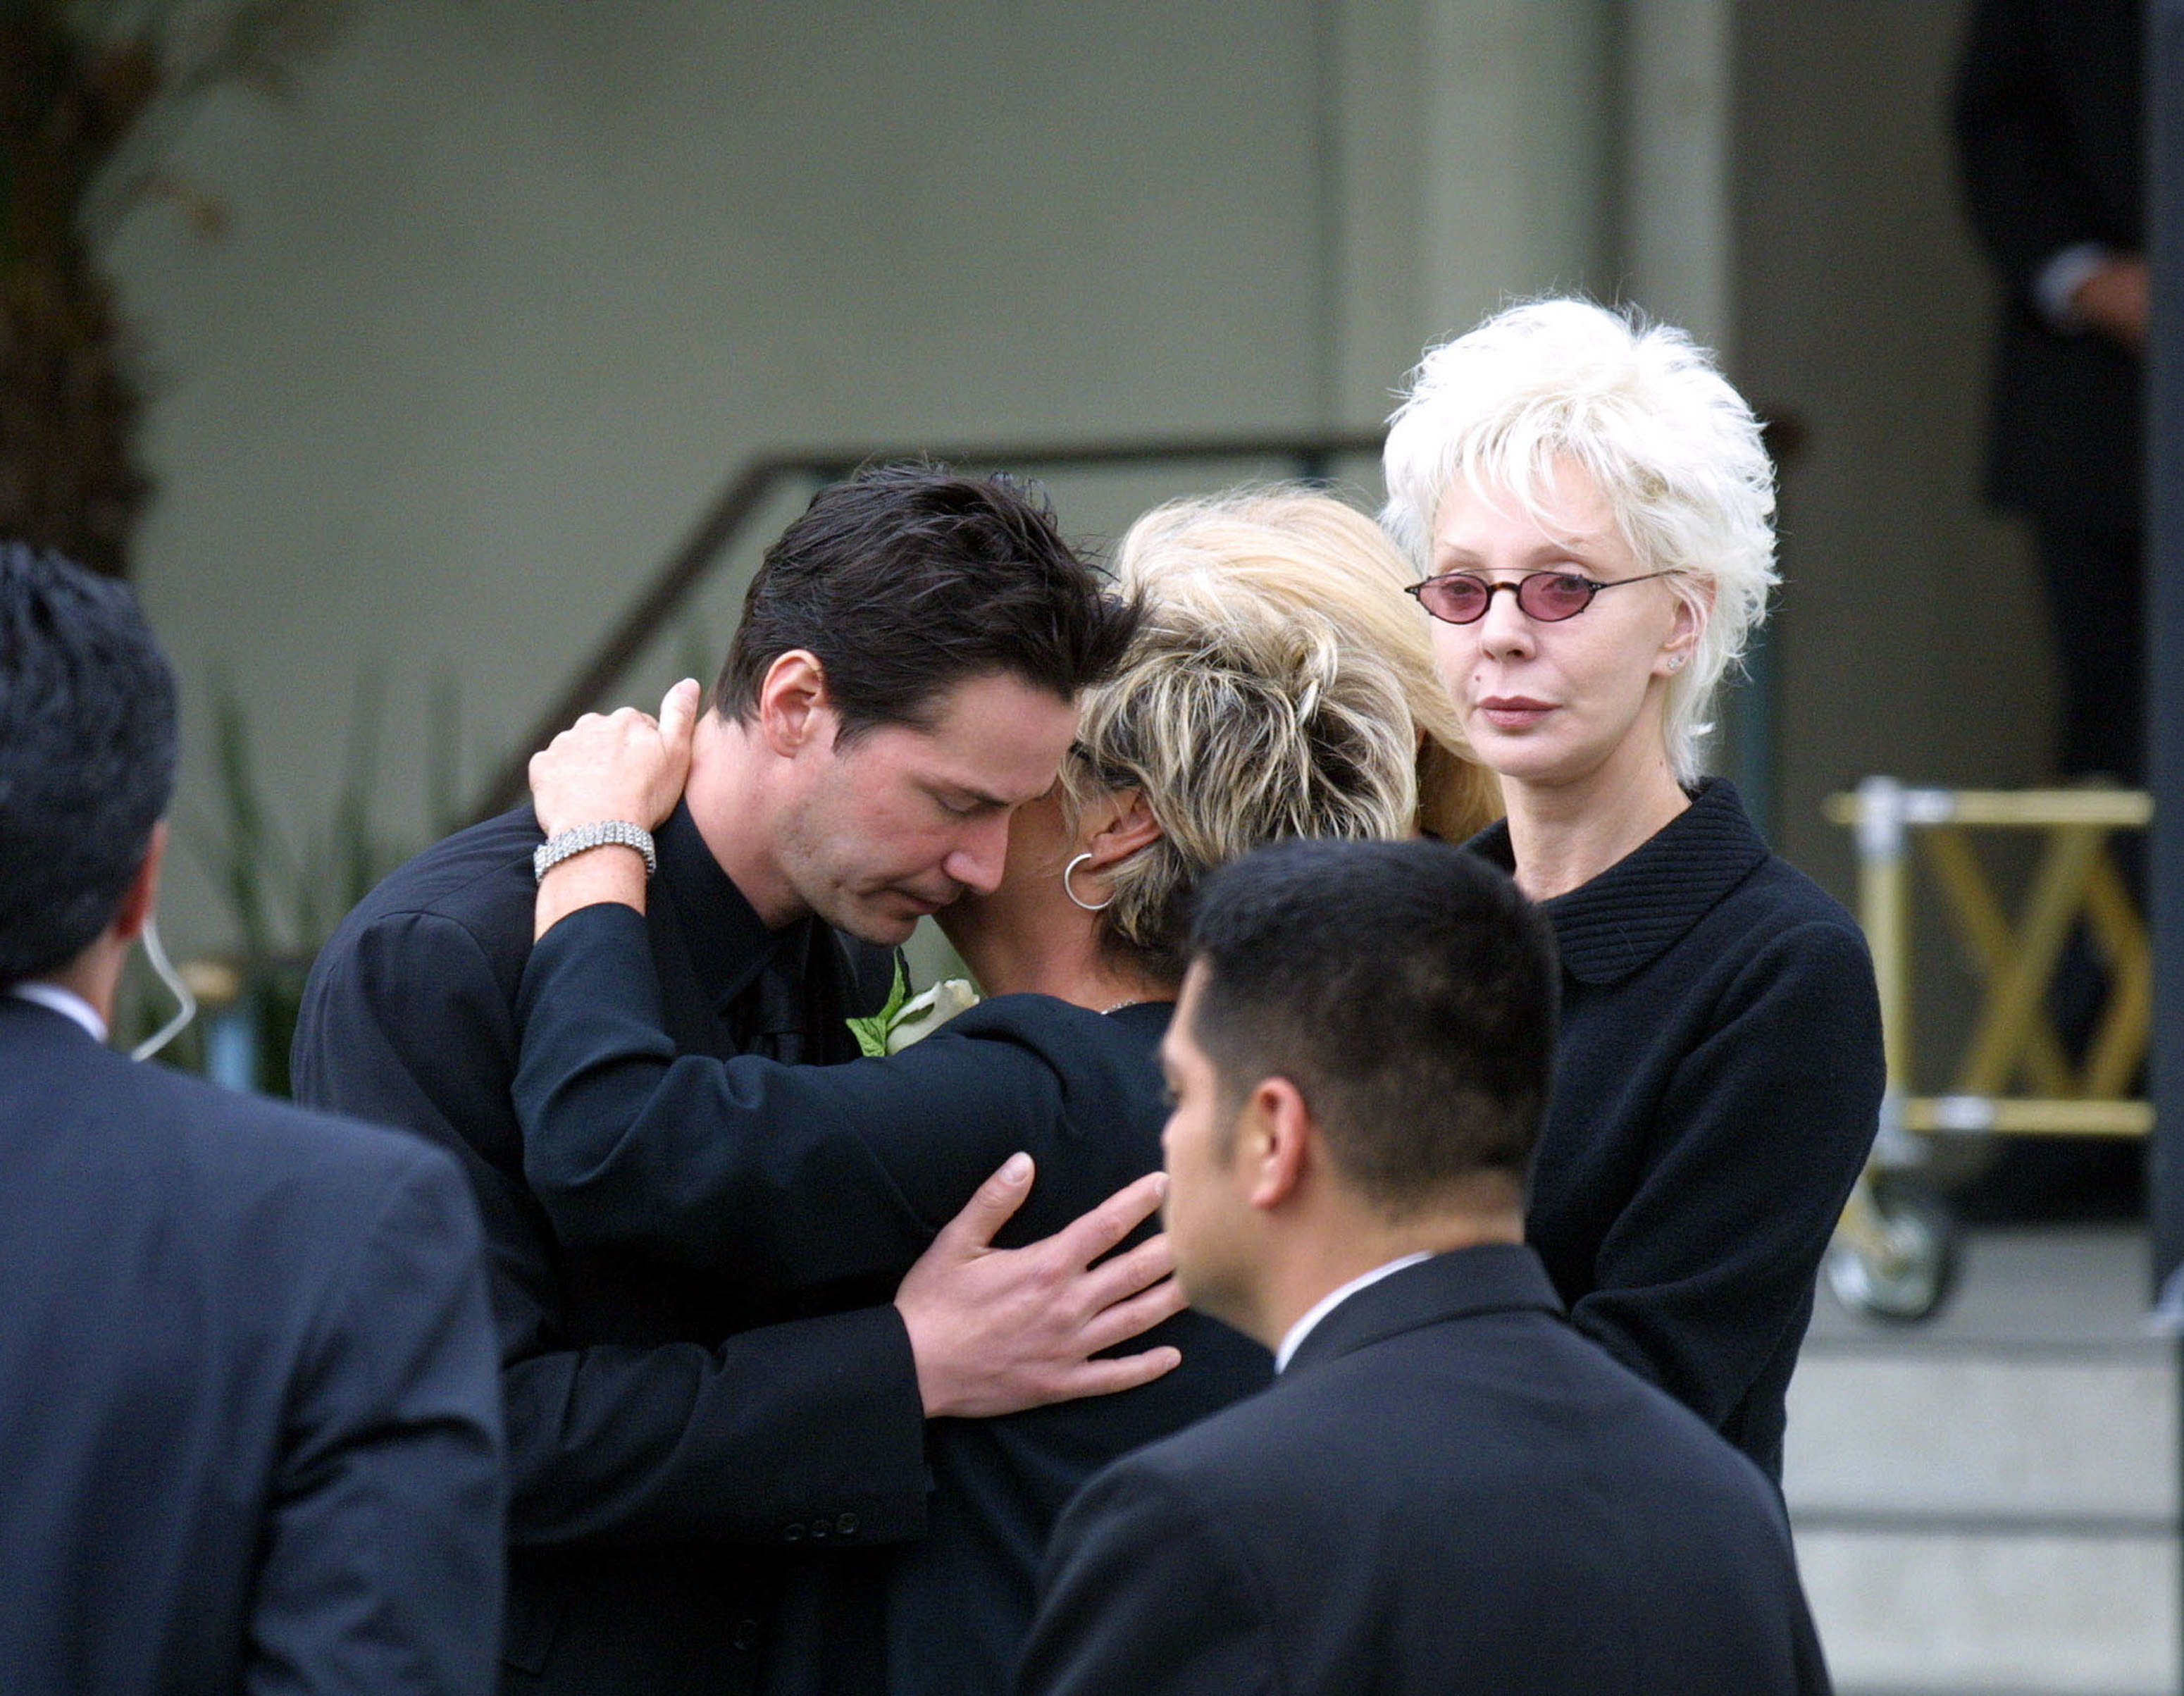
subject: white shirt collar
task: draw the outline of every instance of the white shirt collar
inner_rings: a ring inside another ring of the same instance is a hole
[[[107,1024],[87,1001],[72,991],[55,985],[40,981],[24,981],[13,985],[9,993],[69,1018],[102,1045],[109,1036]]]
[[[1351,1296],[1394,1274],[1433,1258],[1430,1251],[1422,1251],[1400,1257],[1363,1274],[1326,1294],[1292,1325],[1284,1338],[1275,1356],[1274,1364],[1277,1374],[1284,1370],[1305,1338],[1330,1312]]]

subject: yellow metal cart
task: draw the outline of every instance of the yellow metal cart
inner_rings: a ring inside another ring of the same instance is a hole
[[[1882,1011],[1888,1084],[1872,1159],[1846,1208],[1825,1265],[1831,1286],[1847,1304],[1883,1319],[1924,1319],[1945,1300],[1954,1269],[1953,1226],[1937,1193],[1917,1179],[1928,1138],[1961,1135],[2145,1136],[2153,1126],[2152,1104],[2129,1093],[2142,1069],[2150,1033],[2153,964],[2145,928],[2109,848],[2116,831],[2144,831],[2152,818],[2151,798],[2142,791],[2090,788],[2004,791],[1915,788],[1878,776],[1827,801],[1827,817],[1854,830],[1859,868],[1859,917],[1871,948]],[[1983,991],[1976,1019],[1947,1093],[1918,1094],[1913,1070],[1913,914],[1935,894]],[[2103,957],[2109,989],[2081,1060],[2071,1061],[2046,1015],[2047,990],[2073,933],[2082,921]],[[2013,918],[1997,893],[1978,844],[1991,832],[2036,833],[2043,840],[2021,911]]]

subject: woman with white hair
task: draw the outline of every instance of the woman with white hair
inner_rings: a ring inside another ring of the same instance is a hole
[[[1787,1384],[1809,1319],[1818,1264],[1873,1136],[1884,1079],[1877,1002],[1864,939],[1840,906],[1767,849],[1725,780],[1702,776],[1700,746],[1718,687],[1763,616],[1774,574],[1772,470],[1752,412],[1686,336],[1577,300],[1545,300],[1509,309],[1427,355],[1392,423],[1385,450],[1387,524],[1426,576],[1412,590],[1432,625],[1442,673],[1475,756],[1498,774],[1507,817],[1473,844],[1509,871],[1552,921],[1563,967],[1562,1029],[1552,1105],[1536,1163],[1526,1226],[1579,1325],[1626,1364],[1690,1406],[1779,1481]]]
[[[1384,839],[1410,834],[1418,811],[1419,708],[1446,728],[1451,717],[1385,543],[1368,520],[1318,495],[1260,492],[1156,510],[1125,538],[1117,576],[1144,608],[1141,627],[1117,677],[1086,694],[1078,734],[1054,791],[1014,813],[1000,886],[944,908],[939,920],[989,997],[902,1052],[830,1068],[675,1054],[651,1001],[644,864],[628,855],[620,897],[563,913],[550,873],[540,890],[541,936],[522,980],[527,1013],[515,1093],[530,1183],[568,1249],[631,1248],[771,1288],[813,1289],[846,1279],[899,1279],[1002,1162],[1028,1152],[1036,1176],[1004,1244],[1049,1236],[1159,1163],[1166,1102],[1156,1054],[1183,975],[1188,898],[1206,871],[1288,835]],[[820,1618],[844,1643],[856,1637],[858,1584],[876,1582],[883,1597],[884,1688],[893,1696],[1003,1692],[1030,1618],[1045,1535],[1071,1494],[1100,1465],[1267,1384],[1268,1353],[1205,1316],[1183,1313],[1146,1333],[1142,1343],[1174,1370],[1119,1393],[986,1419],[974,1396],[928,1424],[928,1459],[936,1481],[922,1536],[890,1549],[877,1569],[830,1547],[828,1565],[848,1588]],[[590,756],[615,722],[588,719],[532,763],[541,812],[559,817],[634,817],[655,787],[660,743],[616,762]],[[861,1665],[830,1688],[878,1689]],[[1117,1359],[1118,1381],[1145,1375]],[[1131,1306],[1171,1297],[1164,1285]]]

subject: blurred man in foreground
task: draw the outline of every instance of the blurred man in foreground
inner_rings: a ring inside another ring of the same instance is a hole
[[[1556,971],[1545,920],[1486,862],[1445,845],[1298,842],[1261,851],[1214,875],[1194,916],[1190,974],[1162,1053],[1175,1104],[1163,1138],[1170,1180],[1167,1222],[1180,1279],[1193,1303],[1277,1349],[1273,1388],[1114,1464],[1084,1487],[1056,1529],[1019,1686],[1033,1693],[1187,1692],[1630,1693],[1637,1696],[1806,1696],[1829,1688],[1778,1498],[1755,1467],[1691,1414],[1569,1328],[1542,1265],[1521,1240],[1524,1174],[1543,1110],[1554,1033]]]
[[[502,1585],[502,1482],[496,1360],[473,1205],[452,1162],[412,1138],[221,1091],[164,1068],[133,1063],[103,1046],[124,959],[153,913],[176,757],[174,679],[126,589],[49,557],[0,546],[0,1688],[11,1694],[236,1691],[478,1693],[491,1688]]]

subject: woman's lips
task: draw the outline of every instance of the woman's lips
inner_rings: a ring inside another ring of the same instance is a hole
[[[1523,729],[1537,723],[1555,709],[1552,704],[1522,696],[1503,697],[1484,697],[1478,704],[1478,709],[1495,728],[1507,730]]]

